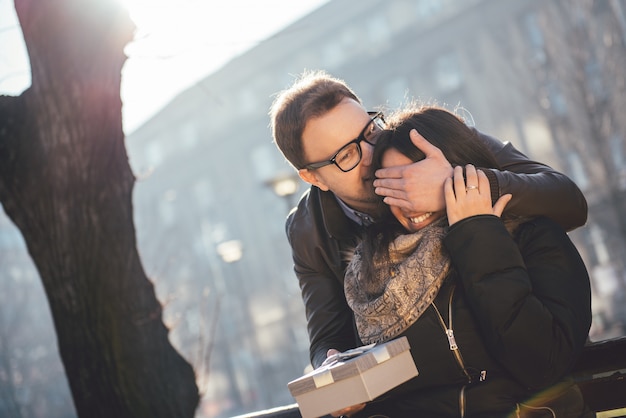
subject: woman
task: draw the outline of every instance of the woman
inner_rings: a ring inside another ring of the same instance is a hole
[[[578,388],[565,377],[576,361],[586,341],[591,321],[589,277],[579,254],[561,227],[546,218],[524,219],[499,218],[511,195],[503,196],[492,206],[488,181],[484,173],[474,167],[497,168],[494,158],[462,121],[443,108],[408,109],[395,115],[378,138],[372,164],[374,169],[405,164],[423,159],[424,155],[410,142],[409,133],[413,128],[439,148],[454,167],[454,177],[445,182],[446,213],[407,213],[397,207],[390,207],[383,219],[368,228],[347,269],[345,281],[346,298],[354,312],[360,339],[365,344],[406,336],[419,373],[417,377],[368,405],[355,416],[494,417],[518,416],[539,417],[582,417],[586,409]]]

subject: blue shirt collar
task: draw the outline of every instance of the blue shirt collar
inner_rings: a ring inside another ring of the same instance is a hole
[[[374,222],[373,218],[369,214],[350,208],[348,205],[335,195],[335,197],[340,207],[347,217],[355,222],[359,225],[364,226],[368,226]]]

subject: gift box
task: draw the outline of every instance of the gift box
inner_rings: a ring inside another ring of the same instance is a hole
[[[320,367],[305,375],[288,383],[288,388],[298,404],[301,413],[303,418],[311,418],[323,416],[350,406],[370,401],[414,377],[418,375],[418,371],[410,353],[410,347],[406,336],[380,344],[360,347],[331,357]]]

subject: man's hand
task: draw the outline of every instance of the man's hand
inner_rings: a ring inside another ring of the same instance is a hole
[[[488,214],[500,217],[504,209],[513,196],[510,194],[506,194],[500,197],[496,203],[492,206],[491,194],[489,180],[483,171],[477,169],[472,165],[467,165],[465,169],[465,178],[464,180],[462,167],[458,166],[454,168],[454,178],[448,178],[445,182],[445,200],[448,219],[450,226],[462,219],[475,215]]]
[[[375,174],[377,178],[374,182],[375,191],[378,195],[385,196],[384,202],[389,205],[397,206],[411,212],[418,213],[434,212],[443,210],[445,206],[443,187],[445,179],[451,177],[453,173],[452,167],[441,151],[420,135],[415,129],[410,132],[410,137],[414,145],[418,147],[427,156],[424,160],[404,166],[392,167],[377,170]]]

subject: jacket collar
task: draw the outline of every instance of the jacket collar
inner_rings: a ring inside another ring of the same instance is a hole
[[[325,229],[331,237],[338,239],[348,239],[353,238],[355,233],[359,227],[357,223],[349,219],[339,204],[335,195],[331,192],[325,192],[314,186],[311,187],[312,194],[317,194],[317,198],[320,204],[322,217]]]

